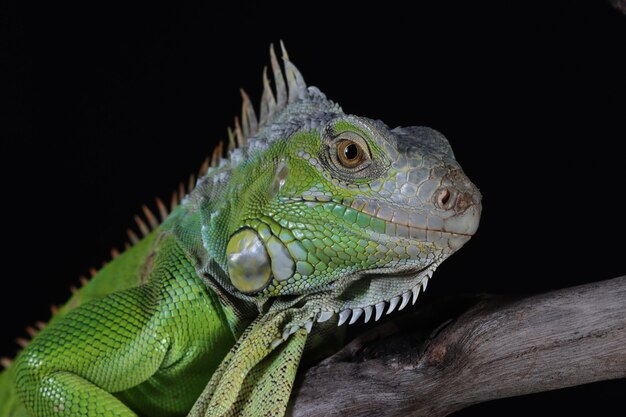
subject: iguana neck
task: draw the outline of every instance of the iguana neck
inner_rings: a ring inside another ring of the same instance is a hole
[[[202,219],[200,207],[195,204],[197,200],[189,197],[182,205],[175,209],[161,226],[161,232],[175,235],[182,247],[194,262],[197,273],[208,287],[218,295],[231,329],[235,337],[239,337],[248,324],[258,315],[258,309],[252,298],[243,296],[237,296],[226,290],[221,283],[227,281],[226,273],[211,257],[205,247],[202,237]]]

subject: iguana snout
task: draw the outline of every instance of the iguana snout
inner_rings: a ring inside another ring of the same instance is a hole
[[[451,170],[443,179],[442,184],[433,194],[433,203],[434,207],[447,215],[442,216],[441,227],[441,231],[452,235],[449,243],[453,251],[461,247],[478,229],[482,209],[481,200],[482,196],[477,188],[469,180],[461,170]]]

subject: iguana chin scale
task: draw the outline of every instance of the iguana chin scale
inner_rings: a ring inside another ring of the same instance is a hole
[[[414,303],[439,264],[469,240],[478,227],[482,198],[456,161],[447,140],[440,133],[425,127],[387,127],[383,122],[346,114],[315,87],[308,87],[283,49],[283,70],[270,47],[275,90],[271,87],[265,70],[259,120],[244,92],[242,121],[229,136],[228,158],[221,158],[221,145],[214,155],[214,163],[193,189],[159,226],[151,213],[146,220],[155,228],[149,234],[144,221],[139,224],[147,236],[109,264],[71,298],[0,377],[0,417],[15,416],[282,416],[285,410],[301,356],[337,325],[373,320]]]

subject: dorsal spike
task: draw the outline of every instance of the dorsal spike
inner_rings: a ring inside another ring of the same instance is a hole
[[[255,134],[258,128],[258,124],[256,114],[252,104],[247,94],[244,89],[239,89],[242,97],[242,119],[244,130],[244,136],[247,138]]]
[[[5,369],[10,367],[12,365],[12,361],[10,358],[6,357],[2,357],[1,359],[0,357],[0,365],[4,367]]]
[[[129,239],[131,245],[133,245],[137,244],[140,240],[136,234],[132,229],[127,229],[127,235]]]
[[[162,222],[167,218],[168,214],[169,214],[165,205],[161,199],[157,197],[156,202],[160,217]],[[208,162],[208,157],[207,160]]]
[[[234,121],[235,123],[235,135],[237,143],[237,146],[241,148],[245,146],[245,138],[243,133],[241,127],[238,117],[235,117]]]
[[[151,229],[152,230],[158,229],[159,223],[155,216],[149,208],[145,205],[143,205],[142,208],[143,213],[146,218]]]
[[[267,66],[265,66],[263,70],[263,91],[261,100],[260,111],[260,119],[259,123],[261,127],[266,124],[268,120],[274,115],[276,104],[273,91],[272,91],[267,73]]]
[[[178,192],[174,191],[171,198],[170,205],[170,212],[172,212],[178,205],[178,198],[177,193]]]
[[[90,277],[94,277],[97,273],[98,272],[97,269],[96,269],[92,267],[93,268],[89,268],[89,271],[88,271],[90,275]]]
[[[81,285],[82,286],[86,286],[89,282],[89,281],[85,276],[81,276],[79,277],[79,281]]]
[[[36,323],[35,321],[35,325],[39,330],[43,330],[47,325],[46,323],[41,321],[37,321]]]
[[[182,202],[186,194],[185,190],[185,186],[184,182],[181,181],[179,184],[178,191],[179,201],[181,201]]]
[[[199,170],[198,174],[198,178],[200,178],[204,176],[208,171],[208,169],[210,165],[210,158],[207,157],[203,162]]]
[[[25,348],[29,343],[30,342],[26,339],[21,337],[19,337],[15,339],[15,341],[20,347]]]
[[[287,92],[285,82],[281,68],[276,57],[273,45],[272,43],[270,46],[270,56],[274,79],[276,91],[276,106],[278,110],[283,109],[287,102]]]
[[[195,187],[196,182],[195,177],[196,176],[192,173],[188,181],[187,189],[188,193],[191,193]],[[158,223],[157,226],[158,228]]]
[[[233,132],[232,128],[228,127],[227,131],[228,137],[228,152],[230,152],[234,150],[237,146],[237,144],[234,131]]]
[[[262,94],[262,95],[259,107],[259,127],[260,127],[264,126],[268,118],[268,110],[266,102],[266,94],[265,89]]]
[[[245,104],[245,100],[242,100],[242,101],[241,122],[242,130],[244,138],[245,138],[249,137],[250,133],[250,127],[248,122],[248,118],[246,112],[247,110]],[[240,91],[242,90],[241,88]]]
[[[26,330],[27,334],[29,334],[30,337],[33,338],[38,334],[38,330],[35,328],[31,326],[27,326],[25,330]]]
[[[53,316],[57,314],[59,310],[59,307],[56,305],[52,304],[51,306],[50,304],[50,309],[51,313]]]
[[[306,84],[300,72],[290,60],[282,39],[280,43],[282,52],[282,58],[284,62],[286,79],[287,79],[288,89],[288,102],[294,102],[297,98],[303,99],[306,95]]]
[[[224,141],[220,141],[217,146],[219,154],[220,160],[220,162],[222,158],[223,160],[223,155]]]
[[[218,166],[219,163],[222,157],[221,148],[221,143],[223,142],[219,142],[217,146],[213,149],[211,160],[211,166],[214,167]]]
[[[289,91],[289,102],[293,102],[297,99],[305,99],[307,90],[303,77],[295,65],[289,60],[285,60],[285,67],[288,81]]]
[[[76,286],[72,285],[69,287],[71,294],[75,294],[78,290],[78,288]]]
[[[284,44],[284,42],[282,39],[279,41],[281,49],[282,57],[285,60],[289,60],[289,57],[286,48]]]
[[[150,232],[150,230],[145,222],[138,215],[134,215],[134,220],[138,227],[141,233],[144,237],[148,235]]]

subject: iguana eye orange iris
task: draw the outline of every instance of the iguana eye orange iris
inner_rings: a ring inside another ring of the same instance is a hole
[[[365,159],[364,151],[362,147],[357,143],[348,139],[344,139],[337,143],[337,155],[338,159],[343,166],[347,168],[353,168],[357,166],[362,163]]]

